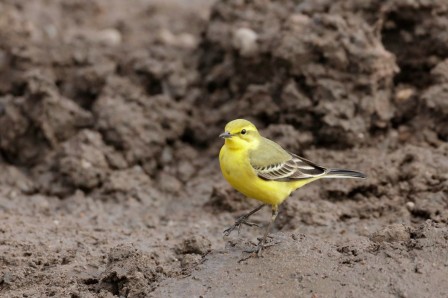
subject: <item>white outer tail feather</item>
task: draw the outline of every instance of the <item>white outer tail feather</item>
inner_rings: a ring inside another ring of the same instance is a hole
[[[329,169],[328,172],[321,178],[352,178],[365,179],[367,176],[364,174],[360,172],[350,170],[338,169]]]

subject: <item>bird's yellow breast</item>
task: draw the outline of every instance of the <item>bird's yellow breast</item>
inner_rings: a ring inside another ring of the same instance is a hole
[[[269,181],[259,178],[250,164],[250,160],[248,155],[248,151],[244,149],[235,149],[229,148],[225,144],[221,149],[219,158],[221,170],[224,177],[234,188],[246,196],[263,202],[267,204],[277,205],[283,202],[296,187],[292,183],[275,181]]]

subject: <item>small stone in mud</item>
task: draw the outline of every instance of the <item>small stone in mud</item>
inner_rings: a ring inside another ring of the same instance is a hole
[[[112,28],[108,28],[97,32],[95,35],[96,38],[98,43],[109,46],[116,46],[122,43],[122,38],[123,40],[121,33],[117,30]]]
[[[252,29],[246,28],[239,28],[234,32],[232,41],[235,48],[239,50],[240,54],[245,57],[247,57],[252,56],[258,52],[258,48],[257,43],[258,36],[256,32],[255,33]]]
[[[409,211],[410,211],[414,210],[415,206],[415,203],[410,201],[406,203],[406,206]]]
[[[10,284],[13,279],[13,277],[11,273],[12,272],[5,272],[2,278],[2,283],[6,284],[6,285]]]
[[[371,241],[379,243],[386,242],[391,242],[406,241],[410,239],[410,237],[409,228],[405,226],[402,224],[395,224],[384,227],[383,229],[382,229],[374,233],[369,237]]]

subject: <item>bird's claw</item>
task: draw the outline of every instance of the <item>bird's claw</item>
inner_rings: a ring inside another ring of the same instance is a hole
[[[249,253],[250,255],[240,260],[240,262],[248,259],[254,256],[261,257],[262,257],[262,251],[268,247],[273,246],[281,242],[278,242],[280,241],[267,243],[266,244],[265,239],[258,238],[259,241],[255,248],[244,250],[245,253]],[[270,236],[268,236],[268,238],[273,238]]]
[[[269,246],[271,246],[274,244],[263,244],[259,243],[255,248],[249,249],[244,250],[245,253],[252,254],[249,257],[249,258],[253,256],[262,257],[262,253],[263,249],[264,249]]]
[[[247,221],[247,217],[245,216],[240,216],[235,222],[235,224],[228,228],[223,232],[225,236],[229,236],[233,230],[238,229],[238,234],[239,234],[241,226],[244,225],[250,226],[251,227],[253,226],[260,227],[260,225],[256,223]]]

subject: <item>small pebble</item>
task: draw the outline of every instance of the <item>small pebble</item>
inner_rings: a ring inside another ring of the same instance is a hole
[[[414,210],[415,206],[415,203],[410,201],[406,203],[406,206],[409,211],[410,211]]]
[[[112,28],[108,29],[105,29],[98,32],[97,31],[96,38],[97,36],[97,41],[102,44],[112,46],[116,46],[122,43],[122,37],[121,33],[117,30]]]
[[[237,49],[238,49],[241,55],[245,57],[254,56],[258,51],[257,38],[258,40],[258,34],[251,29],[247,28],[239,28],[234,32],[233,37],[233,46]]]

